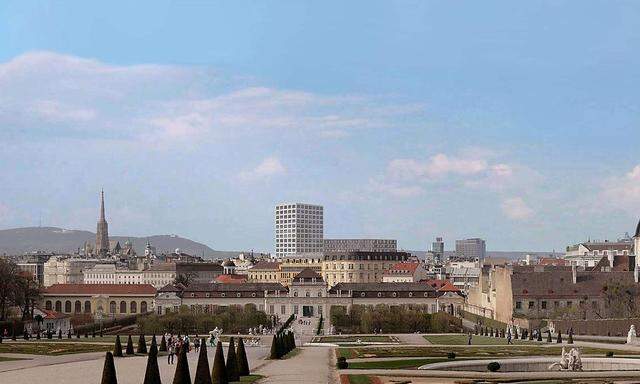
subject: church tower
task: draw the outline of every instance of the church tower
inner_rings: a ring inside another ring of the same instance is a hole
[[[100,215],[97,224],[95,253],[98,255],[106,255],[109,251],[108,223],[105,218],[104,197],[104,192],[102,189],[101,194],[101,200]]]

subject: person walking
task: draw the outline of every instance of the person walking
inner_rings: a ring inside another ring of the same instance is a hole
[[[472,334],[470,331],[468,334],[468,345],[471,345],[472,343]]]
[[[200,341],[197,337],[194,341],[194,348],[196,353],[200,352],[199,351],[200,345]]]
[[[172,365],[173,363],[174,365],[174,356],[176,351],[175,348],[176,348],[175,344],[172,339],[169,343],[168,348],[168,364]]]
[[[510,330],[507,335],[507,342],[509,345],[513,344],[512,340],[512,336]]]

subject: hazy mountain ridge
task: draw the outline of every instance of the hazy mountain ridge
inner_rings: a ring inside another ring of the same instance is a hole
[[[81,230],[71,230],[55,227],[26,227],[0,230],[0,254],[15,255],[27,252],[40,251],[63,253],[70,253],[75,252],[87,241],[95,243],[96,236],[93,232]],[[126,240],[131,240],[137,253],[142,254],[148,238],[152,246],[156,247],[157,253],[166,253],[171,252],[178,248],[183,252],[208,258],[223,258],[237,255],[237,251],[217,251],[204,244],[174,235],[154,235],[146,237],[122,236],[110,236],[110,240],[118,240],[122,246]]]

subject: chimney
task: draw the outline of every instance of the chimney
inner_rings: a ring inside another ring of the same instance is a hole
[[[571,269],[572,273],[572,280],[573,284],[576,284],[577,282],[577,267],[576,265],[572,265]]]

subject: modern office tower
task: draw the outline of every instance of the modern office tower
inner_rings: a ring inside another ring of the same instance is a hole
[[[392,239],[324,239],[324,252],[336,252],[340,251],[345,252],[355,251],[374,252],[393,252],[397,251],[397,241]]]
[[[441,237],[436,237],[436,240],[432,243],[431,248],[431,254],[432,252],[434,258],[434,262],[439,263],[443,261],[444,253],[444,245],[443,238]]]
[[[456,256],[462,257],[474,260],[478,260],[481,266],[486,256],[486,245],[484,240],[479,238],[472,238],[470,239],[456,240]]]
[[[323,251],[323,207],[319,205],[306,204],[302,203],[284,203],[276,206],[275,213],[275,249],[276,257],[283,257],[289,255],[303,253],[318,253]]]

